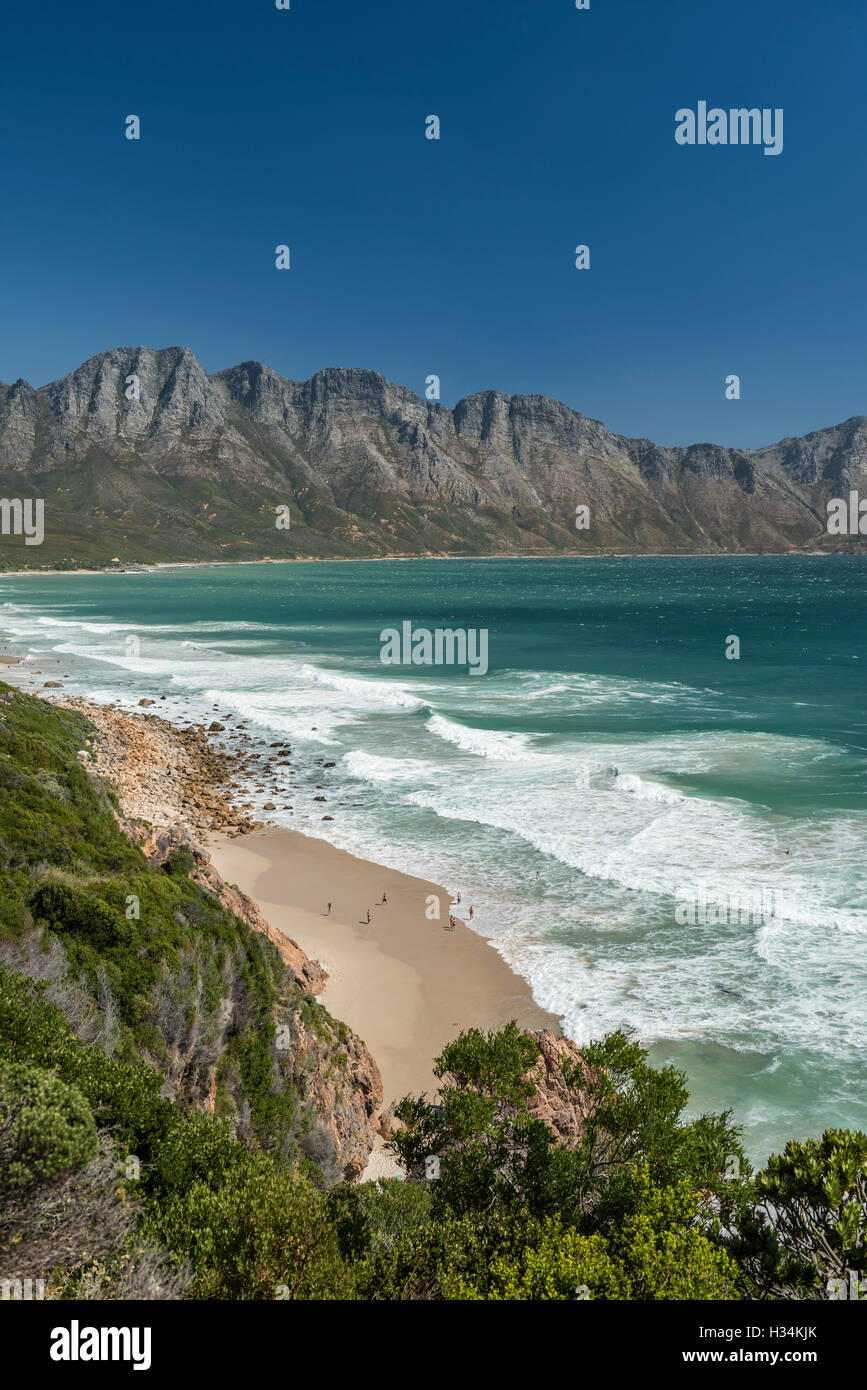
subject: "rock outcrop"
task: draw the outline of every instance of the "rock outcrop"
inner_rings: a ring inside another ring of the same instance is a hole
[[[528,1105],[529,1114],[545,1124],[561,1143],[578,1138],[590,1109],[591,1102],[583,1083],[592,1080],[592,1072],[584,1062],[579,1049],[575,1043],[546,1029],[528,1034],[539,1044],[540,1057],[530,1077],[535,1087],[535,1092]],[[568,1063],[569,1081],[564,1076],[564,1062]]]
[[[128,822],[143,821],[158,828],[183,825],[199,836],[214,830],[252,830],[255,822],[228,799],[226,789],[239,762],[238,755],[215,747],[202,727],[181,727],[153,714],[96,705],[77,698],[63,698],[63,705],[87,715],[98,736],[92,750],[94,771],[119,792]],[[138,704],[152,705],[154,701],[144,700]]]
[[[338,1024],[337,1046],[330,1051],[322,1045],[321,1031],[305,1021],[303,1014],[296,1010],[287,1018],[292,1062],[291,1071],[293,1082],[302,1095],[312,1103],[320,1118],[320,1123],[334,1145],[343,1176],[349,1180],[357,1178],[363,1171],[379,1130],[380,1116],[383,1099],[383,1082],[378,1066],[364,1043],[344,1025]]]

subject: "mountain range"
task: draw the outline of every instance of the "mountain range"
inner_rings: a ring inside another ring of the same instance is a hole
[[[45,499],[45,541],[37,551],[15,535],[0,535],[0,568],[74,567],[97,564],[168,561],[437,555],[762,552],[863,549],[866,538],[828,536],[826,502],[858,489],[867,497],[867,418],[858,415],[838,425],[750,451],[709,444],[669,447],[616,435],[596,421],[549,397],[486,391],[462,399],[452,410],[368,370],[326,368],[303,383],[285,379],[261,363],[249,361],[209,376],[188,348],[126,348],[99,353],[70,374],[36,390],[23,380],[0,386],[0,495]]]

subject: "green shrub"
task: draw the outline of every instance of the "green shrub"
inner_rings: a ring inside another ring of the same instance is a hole
[[[829,1128],[820,1138],[788,1142],[782,1155],[772,1155],[755,1182],[755,1202],[739,1216],[736,1233],[726,1242],[741,1267],[744,1290],[752,1297],[824,1299],[834,1293],[833,1282],[847,1290],[852,1276],[867,1281],[867,1133]]]
[[[49,883],[38,888],[30,900],[30,908],[35,921],[44,921],[48,927],[63,937],[79,938],[99,953],[106,953],[132,945],[135,939],[131,924],[122,913],[111,907],[99,897],[94,897],[59,883]]]
[[[506,1210],[495,1206],[487,1212],[455,1217],[448,1214],[426,1220],[410,1220],[394,1239],[374,1243],[372,1250],[357,1268],[358,1293],[361,1298],[380,1300],[428,1300],[470,1296],[463,1290],[487,1290],[490,1269],[499,1258],[510,1264],[520,1260],[524,1251],[539,1239],[541,1224],[525,1211]]]
[[[155,1069],[142,1062],[128,1063],[107,1056],[99,1047],[86,1045],[75,1037],[58,1007],[44,998],[44,987],[0,967],[0,1056],[10,1061],[24,1062],[53,1071],[63,1081],[81,1091],[99,1127],[111,1128],[119,1141],[145,1160],[177,1121],[176,1107],[159,1096],[163,1078]]]
[[[177,1124],[168,1132],[154,1154],[149,1174],[149,1189],[161,1196],[186,1193],[196,1182],[217,1188],[224,1182],[228,1173],[239,1168],[248,1155],[248,1149],[235,1138],[228,1122],[207,1114],[193,1114]]]
[[[0,1061],[0,1190],[26,1187],[37,1182],[52,1180],[83,1164],[96,1155],[98,1145],[97,1131],[92,1114],[79,1090],[46,1071],[28,1064]]]
[[[341,1252],[348,1260],[355,1261],[390,1247],[400,1238],[421,1228],[430,1219],[431,1197],[423,1185],[393,1179],[381,1179],[377,1182],[356,1184],[338,1183],[327,1193],[327,1206],[330,1218],[334,1221]]]
[[[183,847],[171,854],[164,866],[164,872],[176,880],[185,880],[195,866],[195,860],[189,848]]]
[[[330,1222],[325,1198],[304,1180],[281,1172],[263,1155],[226,1174],[226,1181],[216,1189],[201,1180],[166,1204],[156,1228],[161,1239],[177,1254],[190,1259],[196,1276],[191,1295],[201,1299],[297,1299],[348,1298],[353,1296],[353,1279],[340,1254],[336,1233]]]

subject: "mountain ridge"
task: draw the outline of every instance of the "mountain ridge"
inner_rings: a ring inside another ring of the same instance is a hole
[[[166,560],[493,554],[708,553],[863,549],[863,537],[829,537],[826,527],[827,502],[860,487],[867,496],[867,417],[858,414],[839,424],[750,450],[703,443],[670,447],[613,433],[603,423],[545,395],[508,395],[493,388],[464,397],[452,408],[423,398],[368,368],[323,368],[305,381],[294,381],[253,360],[208,375],[189,348],[119,347],[93,356],[67,375],[36,389],[25,380],[0,385],[0,485],[5,496],[44,496],[46,541],[37,556],[17,535],[0,537],[2,567]],[[589,529],[576,529],[577,508],[589,508]]]

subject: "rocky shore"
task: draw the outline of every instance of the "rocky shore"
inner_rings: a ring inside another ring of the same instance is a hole
[[[208,734],[222,732],[223,725],[209,731],[202,726],[180,727],[151,713],[124,711],[71,697],[52,701],[85,714],[97,733],[90,750],[91,770],[118,794],[120,822],[126,834],[140,845],[150,862],[161,865],[179,848],[189,848],[195,864],[190,876],[255,931],[268,937],[277,947],[296,980],[310,994],[322,991],[328,975],[317,961],[311,961],[294,941],[267,923],[256,903],[238,888],[225,882],[198,838],[216,829],[231,836],[264,828],[233,803],[227,792],[237,788],[236,778],[247,769],[247,758],[214,746]]]
[[[242,754],[216,747],[203,725],[183,727],[146,712],[122,711],[113,706],[98,706],[80,698],[56,698],[52,701],[85,714],[98,733],[92,749],[97,774],[117,789],[126,819],[144,821],[156,827],[184,825],[198,835],[217,829],[230,833],[247,833],[264,825],[248,814],[252,807],[238,805],[239,777],[246,768],[247,760]],[[215,720],[211,731],[219,732],[225,727]]]

